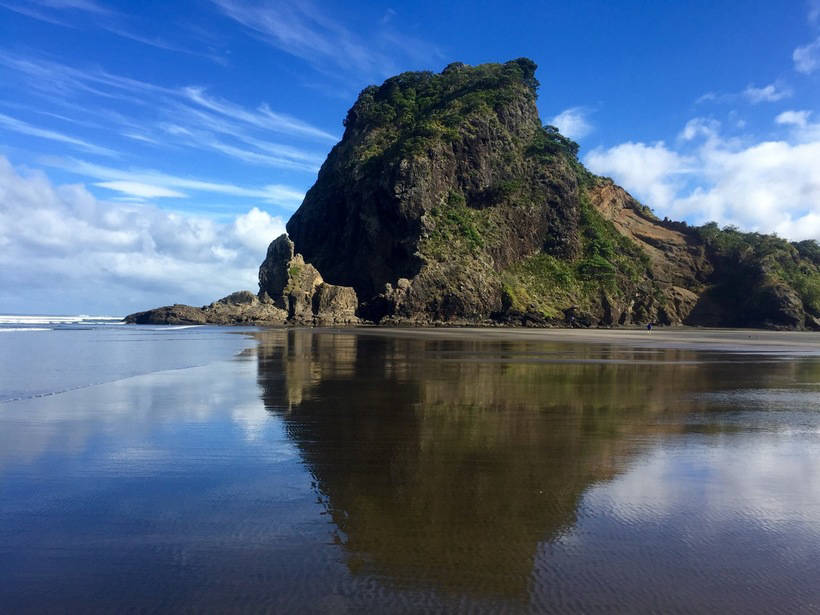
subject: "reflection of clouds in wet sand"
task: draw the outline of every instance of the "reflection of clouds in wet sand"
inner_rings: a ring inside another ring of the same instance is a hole
[[[169,442],[167,450],[144,444],[151,436],[171,425],[182,423],[198,423],[206,426],[222,415],[242,429],[248,439],[253,441],[272,422],[263,407],[253,385],[256,368],[254,363],[230,361],[215,363],[201,367],[152,373],[55,395],[11,402],[2,404],[2,428],[0,432],[0,470],[11,463],[33,463],[45,453],[78,456],[99,443],[99,437],[112,436],[120,447],[111,453],[112,462],[131,460],[156,460],[168,455],[174,444]],[[237,380],[247,379],[247,387],[237,387]]]
[[[820,600],[818,551],[820,540],[820,443],[815,436],[778,434],[773,437],[753,431],[721,434],[690,433],[666,442],[635,461],[626,472],[588,490],[580,502],[577,526],[556,541],[540,545],[534,568],[531,596],[534,608],[550,610],[563,601],[573,599],[576,609],[586,611],[604,606],[614,611],[759,612],[805,612]]]
[[[816,426],[813,434],[727,435],[719,438],[691,436],[676,446],[656,449],[640,462],[640,466],[618,477],[605,487],[589,494],[587,504],[594,508],[604,508],[626,523],[660,521],[684,509],[691,509],[714,525],[731,514],[773,528],[778,525],[791,526],[796,523],[805,526],[804,530],[820,535],[820,446]],[[800,488],[794,488],[797,479]]]
[[[540,543],[567,535],[578,522],[579,504],[590,486],[607,483],[634,463],[642,467],[640,454],[657,446],[662,436],[686,432],[686,415],[710,412],[710,403],[697,395],[724,386],[758,386],[795,379],[794,362],[740,362],[736,356],[665,347],[653,349],[515,339],[466,339],[458,333],[440,337],[427,332],[364,333],[293,330],[262,334],[259,352],[259,380],[266,406],[282,416],[288,432],[316,480],[344,545],[349,568],[357,575],[375,574],[401,584],[428,583],[445,590],[524,598]],[[653,485],[658,493],[671,489],[667,474],[631,488]]]

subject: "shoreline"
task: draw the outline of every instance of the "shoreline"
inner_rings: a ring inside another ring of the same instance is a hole
[[[684,327],[656,328],[651,331],[638,328],[598,329],[499,327],[452,326],[408,327],[375,325],[370,326],[317,327],[305,326],[259,327],[259,332],[299,329],[308,329],[320,333],[344,333],[385,337],[413,337],[432,340],[467,339],[478,341],[515,341],[602,344],[663,349],[687,349],[744,352],[820,354],[820,333],[809,331],[778,331],[762,329],[735,329]]]

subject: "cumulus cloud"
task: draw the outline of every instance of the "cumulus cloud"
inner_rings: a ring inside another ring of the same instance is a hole
[[[804,46],[796,48],[793,53],[793,58],[795,69],[799,72],[806,74],[812,74],[820,65],[820,36],[814,41]]]
[[[593,127],[587,118],[589,111],[582,107],[573,107],[565,110],[552,118],[548,123],[557,127],[562,134],[567,137],[574,140],[582,138],[592,132]]]
[[[750,85],[743,91],[743,95],[747,100],[753,104],[764,102],[775,102],[791,96],[792,92],[790,89],[775,83],[761,87],[757,87]]]
[[[639,143],[626,143],[606,149],[599,148],[586,155],[585,162],[594,172],[610,176],[655,209],[659,215],[701,223],[711,220],[765,233],[773,232],[792,239],[820,238],[820,127],[809,122],[806,112],[784,112],[775,121],[792,129],[788,139],[747,144],[722,137],[717,123],[694,119],[684,128],[677,149],[660,142],[650,145]]]
[[[781,113],[775,118],[775,122],[778,124],[797,126],[803,128],[807,126],[811,111],[796,111],[790,110]]]
[[[596,148],[585,157],[585,164],[596,173],[611,176],[627,188],[634,191],[636,195],[651,204],[666,204],[672,201],[681,188],[683,177],[688,171],[689,159],[669,149],[663,141],[651,145],[629,142],[608,149]]]
[[[73,312],[122,314],[155,305],[182,302],[202,305],[240,288],[255,289],[257,269],[269,242],[284,231],[284,221],[255,207],[229,221],[220,223],[206,217],[168,212],[146,203],[128,204],[99,201],[82,185],[54,185],[42,171],[18,171],[4,156],[0,161],[0,311],[60,313]]]
[[[795,142],[808,143],[816,141],[820,141],[820,122],[812,122],[811,119],[812,112],[807,110],[788,110],[779,114],[775,119],[776,124],[785,126],[791,128],[791,137]]]
[[[714,119],[697,117],[689,120],[680,133],[679,138],[685,141],[690,141],[699,137],[703,137],[710,139],[717,137],[720,127],[720,123]]]

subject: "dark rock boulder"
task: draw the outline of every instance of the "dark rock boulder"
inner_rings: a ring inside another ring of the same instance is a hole
[[[226,325],[283,325],[288,314],[269,302],[262,301],[250,291],[239,291],[201,308],[178,304],[162,307],[130,315],[125,318],[125,322],[135,324],[198,325],[203,324]]]
[[[174,304],[132,314],[125,317],[124,322],[131,324],[157,324],[180,325],[193,325],[208,324],[208,319],[202,308],[181,304]]]

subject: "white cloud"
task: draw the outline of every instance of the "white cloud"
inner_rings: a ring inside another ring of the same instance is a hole
[[[582,138],[592,132],[593,127],[587,119],[589,111],[583,107],[573,107],[565,110],[552,118],[548,123],[558,128],[561,134],[571,139],[576,140]]]
[[[775,123],[790,128],[790,137],[794,142],[803,143],[811,143],[816,141],[820,142],[820,122],[814,122],[810,121],[812,112],[808,110],[795,111],[793,110],[788,110],[779,114],[775,119]]]
[[[87,152],[107,156],[117,156],[116,152],[109,149],[92,144],[80,139],[50,130],[37,127],[12,117],[4,114],[0,114],[0,127],[5,128],[7,130],[44,139],[65,143]]]
[[[757,87],[750,85],[743,91],[743,95],[747,100],[753,104],[764,102],[775,102],[791,96],[793,91],[776,83],[772,83],[762,87]]]
[[[793,53],[793,59],[796,71],[803,73],[809,74],[815,71],[820,65],[820,36],[814,41],[804,46],[796,48]]]
[[[808,4],[809,4],[808,18],[809,22],[813,24],[818,22],[820,19],[820,0],[809,0]]]
[[[242,288],[255,289],[257,270],[269,242],[284,231],[284,221],[255,207],[224,224],[199,216],[167,212],[148,204],[133,204],[99,201],[81,185],[54,186],[41,171],[23,173],[14,169],[7,159],[0,157],[0,272],[0,311],[125,313],[177,301],[200,305]]]
[[[281,218],[271,216],[266,212],[255,207],[246,213],[236,217],[232,225],[232,233],[243,245],[259,254],[264,254],[270,242],[284,232],[283,224]]]
[[[780,124],[792,125],[794,131],[789,140],[744,144],[720,136],[717,126],[690,122],[683,132],[679,152],[661,142],[650,146],[642,143],[626,143],[607,149],[595,149],[584,160],[593,172],[609,175],[657,211],[659,215],[701,223],[711,220],[765,233],[775,232],[791,239],[820,238],[820,129],[807,122],[801,129],[800,122],[808,119],[797,112],[778,115]]]
[[[711,91],[704,94],[695,100],[695,104],[711,103],[726,104],[731,104],[743,101],[753,104],[758,104],[762,102],[775,102],[793,96],[793,90],[781,82],[777,81],[761,87],[750,84],[743,90],[739,92],[723,93]]]
[[[800,111],[796,111],[788,110],[790,111],[785,111],[776,116],[775,121],[778,124],[787,125],[791,125],[803,128],[807,126],[811,111],[804,110]]]
[[[690,160],[667,148],[663,141],[651,144],[627,142],[606,150],[599,148],[592,150],[583,160],[591,170],[597,173],[611,176],[617,181],[652,206],[669,203],[681,187],[682,176],[688,172]]]
[[[175,189],[222,194],[238,197],[258,199],[289,209],[296,209],[304,197],[304,193],[287,186],[275,184],[252,188],[223,183],[170,175],[156,170],[137,169],[121,170],[71,158],[43,157],[40,162],[46,166],[62,169],[79,175],[107,182],[123,182],[143,184],[175,190]]]
[[[405,35],[392,28],[393,19],[375,21],[364,39],[329,16],[327,8],[316,6],[308,0],[285,0],[264,3],[241,0],[211,0],[225,15],[246,27],[252,35],[270,46],[306,61],[315,69],[336,82],[338,88],[349,88],[352,80],[360,85],[353,87],[354,94],[363,81],[370,82],[399,72],[403,64],[418,67],[440,62],[445,58],[436,46],[424,40]]]
[[[205,108],[231,118],[262,128],[293,135],[316,138],[335,142],[339,138],[290,116],[272,111],[266,104],[262,104],[257,111],[249,111],[238,105],[222,100],[207,96],[203,88],[193,87],[187,87],[182,90],[185,97]]]
[[[183,193],[159,186],[136,182],[120,181],[112,181],[108,182],[99,182],[94,185],[135,197],[150,198],[180,198],[188,196]]]
[[[89,94],[100,99],[101,108],[95,111],[94,117],[114,124],[118,133],[135,140],[166,147],[182,146],[200,150],[204,147],[244,162],[315,173],[324,159],[323,155],[296,147],[268,141],[263,137],[270,133],[323,142],[337,142],[338,137],[297,118],[272,110],[268,104],[262,103],[255,109],[249,109],[227,100],[208,95],[202,87],[170,88],[110,73],[97,67],[83,70],[44,60],[16,56],[0,51],[0,65],[22,74],[29,89],[45,96],[51,104],[69,108],[76,113],[87,114],[87,106],[70,103],[71,97]],[[143,107],[137,116],[127,116],[109,109],[111,98]],[[94,153],[106,153],[103,149],[78,140],[60,140]],[[263,151],[257,152],[217,139],[214,134],[221,134]],[[147,111],[151,118],[138,120]],[[71,118],[63,118],[74,123],[82,122]],[[256,131],[257,135],[248,134],[247,130]]]
[[[679,138],[685,141],[691,141],[699,137],[704,137],[708,139],[716,137],[720,127],[720,123],[713,119],[707,118],[702,118],[698,117],[688,121],[679,135]]]

